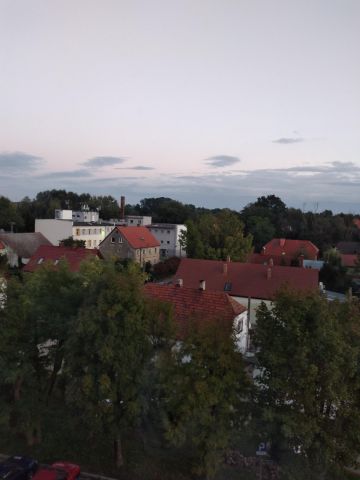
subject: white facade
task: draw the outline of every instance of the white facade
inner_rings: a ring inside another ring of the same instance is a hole
[[[41,232],[54,246],[58,246],[61,240],[71,237],[75,240],[81,240],[85,241],[86,248],[96,248],[113,229],[114,225],[107,222],[96,223],[86,222],[74,222],[71,220],[45,219],[36,219],[35,224],[35,232]]]
[[[72,220],[48,219],[35,219],[35,232],[39,232],[43,234],[54,246],[58,246],[60,241],[72,236],[73,228],[73,224]]]
[[[186,257],[186,252],[180,244],[180,236],[182,231],[186,231],[186,226],[181,224],[152,224],[147,227],[154,236],[160,243],[160,257],[164,258],[173,256],[182,257]]]
[[[71,220],[81,222],[99,222],[99,211],[80,210],[82,211],[65,210],[55,209],[55,219],[62,220]]]
[[[152,222],[152,217],[150,216],[144,216],[130,215],[126,215],[124,219],[124,223],[128,226],[146,226],[151,224]]]
[[[242,305],[248,309],[249,315],[249,327],[253,329],[256,325],[256,321],[257,317],[256,314],[257,309],[263,301],[265,303],[267,307],[271,307],[273,303],[269,300],[263,300],[254,298],[250,298],[250,310],[248,307],[249,299],[246,297],[231,296],[232,298]]]
[[[234,319],[234,326],[233,326],[235,334],[237,346],[240,352],[244,354],[248,348],[249,335],[248,326],[247,310],[239,315]]]

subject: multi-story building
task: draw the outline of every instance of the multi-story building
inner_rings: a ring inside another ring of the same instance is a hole
[[[99,246],[100,254],[106,259],[113,258],[126,259],[130,259],[138,263],[143,266],[147,263],[155,264],[159,262],[159,242],[150,232],[146,227],[141,226],[137,227],[117,226],[111,232],[103,241]]]
[[[94,222],[83,222],[64,219],[36,219],[35,224],[35,232],[40,232],[50,241],[53,246],[58,246],[62,240],[71,237],[75,240],[80,240],[85,241],[86,248],[97,248],[104,239],[114,228],[114,223],[100,221]]]
[[[181,224],[168,224],[160,223],[158,224],[152,224],[147,226],[148,230],[156,237],[160,244],[160,257],[165,258],[174,256],[181,257],[186,257],[186,252],[184,248],[181,244],[181,234],[187,230],[186,226]]]
[[[90,211],[88,207],[84,206],[82,210],[77,211],[69,210],[65,210],[55,209],[55,219],[66,220],[71,220],[81,222],[99,222],[99,211]]]
[[[145,226],[150,225],[152,221],[152,217],[151,216],[131,215],[126,215],[122,221],[121,219],[121,223],[125,223],[128,226]]]

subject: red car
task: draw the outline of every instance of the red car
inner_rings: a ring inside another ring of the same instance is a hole
[[[64,462],[57,462],[49,466],[42,466],[38,469],[36,473],[32,478],[32,480],[78,480],[80,473],[80,468],[78,465]]]

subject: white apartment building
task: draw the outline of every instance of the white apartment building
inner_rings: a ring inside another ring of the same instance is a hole
[[[99,222],[99,211],[91,211],[85,206],[82,210],[78,211],[55,209],[55,219],[64,220],[71,220],[79,222]]]
[[[36,219],[35,224],[35,232],[41,232],[53,245],[58,246],[61,240],[71,237],[75,240],[81,240],[85,241],[86,248],[96,248],[113,229],[114,227],[114,223],[98,221],[99,222],[83,222],[66,219]]]
[[[152,217],[150,216],[126,215],[122,221],[121,220],[121,224],[123,222],[128,226],[146,226],[151,225],[152,219]]]
[[[186,252],[180,244],[180,236],[182,232],[187,230],[186,226],[182,224],[166,224],[161,223],[157,224],[146,225],[147,227],[154,236],[160,243],[160,257],[164,258],[169,257],[175,256],[180,257],[186,257]]]

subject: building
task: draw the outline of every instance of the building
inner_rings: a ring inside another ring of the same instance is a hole
[[[197,322],[206,323],[217,321],[223,322],[225,328],[229,328],[229,334],[234,330],[239,350],[243,353],[246,351],[248,343],[248,332],[247,309],[233,299],[227,294],[223,292],[207,291],[205,282],[201,282],[200,288],[190,288],[184,287],[180,282],[176,285],[163,285],[151,283],[146,284],[144,288],[145,293],[148,297],[160,300],[169,303],[173,306],[174,318],[177,329],[177,336],[180,340],[185,337],[187,333],[190,319]]]
[[[88,207],[84,206],[83,210],[78,211],[68,210],[63,210],[59,209],[55,210],[55,219],[64,220],[71,220],[79,222],[99,222],[99,211],[90,211]]]
[[[114,223],[100,221],[96,222],[86,222],[74,221],[70,219],[35,219],[35,232],[40,232],[47,238],[48,238],[52,245],[58,246],[62,240],[71,237],[75,240],[80,240],[85,241],[86,248],[97,248],[107,235],[114,229]]]
[[[206,281],[207,290],[227,293],[249,310],[250,324],[256,324],[256,309],[263,301],[270,305],[278,290],[287,285],[290,289],[305,291],[319,289],[319,270],[281,266],[273,266],[235,262],[182,258],[174,278],[177,282],[180,278],[185,287],[196,288],[200,279]]]
[[[40,233],[0,233],[0,242],[2,246],[1,250],[2,254],[6,255],[8,263],[12,267],[20,267],[28,263],[28,262],[39,246],[44,245],[51,245],[50,241],[45,236]]]
[[[143,226],[150,225],[152,222],[152,218],[151,216],[131,215],[125,215],[123,222],[128,226]]]
[[[310,240],[299,240],[280,238],[275,238],[268,242],[262,249],[261,254],[273,257],[283,257],[285,263],[294,265],[296,264],[302,266],[302,259],[314,260],[318,259],[319,250]]]
[[[36,251],[27,264],[23,268],[23,272],[34,272],[46,263],[52,265],[55,269],[61,260],[65,260],[68,264],[70,271],[75,272],[79,271],[81,262],[90,258],[99,258],[99,251],[95,249],[76,248],[48,245],[41,245]]]
[[[100,243],[99,248],[102,256],[106,259],[114,258],[125,259],[130,259],[138,263],[143,266],[147,263],[155,264],[159,262],[159,248],[160,244],[158,241],[146,227],[142,226],[126,227],[128,226],[118,226],[113,228],[110,234]]]
[[[184,248],[180,245],[180,240],[182,232],[186,232],[187,229],[185,225],[177,224],[168,224],[161,223],[157,224],[153,224],[146,226],[149,230],[160,243],[160,258],[166,258],[174,256],[181,257],[186,256],[186,252]]]

